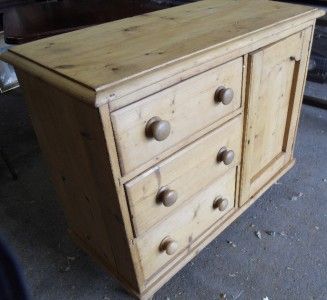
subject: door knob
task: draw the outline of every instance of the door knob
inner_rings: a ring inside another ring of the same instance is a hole
[[[218,162],[222,162],[226,165],[228,165],[232,163],[234,159],[235,155],[234,151],[232,150],[228,150],[227,147],[223,147],[219,150],[218,155],[218,157],[217,158]]]
[[[228,199],[222,197],[218,197],[214,200],[213,204],[213,208],[215,209],[219,209],[219,211],[224,211],[228,206]]]
[[[178,247],[178,243],[170,237],[167,237],[163,239],[160,245],[160,250],[166,252],[167,255],[172,255],[177,252]]]
[[[157,200],[165,206],[168,207],[172,206],[177,200],[178,194],[177,196],[177,192],[168,188],[162,188],[157,195]]]
[[[216,102],[220,103],[220,102],[224,104],[225,105],[227,105],[231,103],[233,99],[234,95],[234,93],[232,89],[230,88],[226,88],[222,86],[216,90],[215,95],[214,97]]]
[[[162,141],[166,139],[169,136],[170,132],[170,124],[168,121],[162,120],[158,117],[153,117],[147,122],[145,131],[147,136],[153,138],[158,141]]]

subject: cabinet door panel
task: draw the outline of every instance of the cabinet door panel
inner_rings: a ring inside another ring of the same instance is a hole
[[[288,108],[292,85],[292,80],[295,62],[290,60],[289,56],[269,68],[263,68],[261,74],[261,86],[258,94],[256,103],[251,122],[253,129],[253,150],[251,160],[251,177],[255,177],[263,169],[276,157],[282,152],[283,146],[283,142],[286,124]]]
[[[256,194],[262,188],[292,160],[293,143],[303,91],[304,81],[307,69],[307,64],[311,38],[312,27],[253,53],[249,54],[248,70],[246,120],[244,146],[244,155],[242,173],[241,198],[241,205]]]

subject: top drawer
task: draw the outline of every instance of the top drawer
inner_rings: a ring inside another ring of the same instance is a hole
[[[142,100],[112,113],[112,121],[119,155],[121,170],[124,175],[143,165],[171,147],[237,109],[241,106],[242,67],[243,59],[239,58],[203,73]]]

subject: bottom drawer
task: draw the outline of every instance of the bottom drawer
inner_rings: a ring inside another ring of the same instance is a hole
[[[158,271],[167,263],[178,255],[182,251],[190,245],[208,229],[217,222],[235,206],[235,195],[237,180],[237,172],[239,168],[235,167],[226,172],[224,175],[213,182],[191,198],[185,205],[181,207],[157,225],[152,228],[145,234],[137,238],[136,242],[145,279],[147,279]]]

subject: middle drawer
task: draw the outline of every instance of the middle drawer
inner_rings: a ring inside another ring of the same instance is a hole
[[[191,78],[135,103],[111,113],[112,124],[114,131],[122,174],[125,175],[147,163],[155,162],[159,159],[159,155],[170,148],[178,145],[191,136],[241,107],[241,95],[243,58],[241,57]]]
[[[131,216],[135,233],[137,237],[166,217],[196,193],[207,186],[213,181],[228,170],[238,165],[241,157],[242,129],[242,114],[221,126],[198,140],[129,182],[125,186],[129,204]]]

